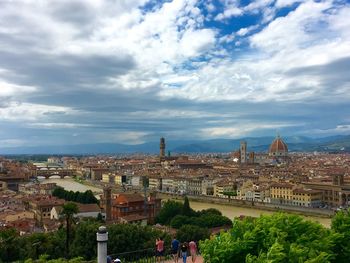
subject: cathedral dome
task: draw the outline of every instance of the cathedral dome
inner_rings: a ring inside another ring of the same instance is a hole
[[[286,143],[279,137],[281,136],[277,136],[277,137],[272,143],[269,148],[269,154],[275,156],[281,156],[286,155],[288,151],[288,147]]]

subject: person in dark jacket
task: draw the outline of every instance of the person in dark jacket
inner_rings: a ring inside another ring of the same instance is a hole
[[[186,263],[188,251],[188,246],[187,242],[186,242],[182,243],[182,244],[180,248],[181,254],[183,261],[183,263]]]

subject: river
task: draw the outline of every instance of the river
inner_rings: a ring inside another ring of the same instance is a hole
[[[213,208],[217,209],[222,212],[222,214],[226,216],[231,219],[232,219],[241,215],[247,216],[258,217],[261,215],[266,215],[271,214],[274,212],[253,208],[236,207],[231,205],[219,204],[208,203],[202,202],[190,201],[190,206],[195,210],[201,210],[209,208]],[[91,190],[95,193],[102,193],[103,190],[97,186],[96,187],[79,183],[72,178],[66,178],[62,179],[56,178],[51,178],[49,179],[42,179],[40,183],[55,183],[60,186],[66,189],[66,190],[79,191],[83,192],[87,190]],[[331,223],[331,218],[327,218],[314,216],[303,216],[304,218],[309,220],[316,221],[329,228]]]
[[[72,178],[68,178],[60,179],[59,177],[55,178],[52,178],[52,177],[48,179],[41,178],[38,180],[42,183],[55,183],[59,186],[63,187],[66,190],[70,191],[74,191],[85,192],[85,191],[90,190],[94,192],[95,193],[102,193],[103,191],[102,189],[96,186],[96,187],[80,183],[76,181]]]
[[[247,216],[258,217],[261,215],[266,215],[273,214],[273,212],[254,208],[235,207],[235,206],[220,204],[205,203],[203,202],[190,201],[190,204],[191,208],[197,211],[209,208],[214,208],[220,210],[223,215],[229,217],[227,218],[233,219],[234,217],[238,217],[241,215]],[[303,217],[308,220],[314,221],[318,222],[328,228],[330,227],[331,222],[331,218],[326,218],[314,216],[308,216],[300,215]]]

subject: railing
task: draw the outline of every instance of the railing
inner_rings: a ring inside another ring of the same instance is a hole
[[[148,248],[150,249],[145,249],[133,251],[125,252],[117,254],[113,254],[109,256],[114,260],[118,258],[123,263],[150,263],[157,262],[156,252],[156,248]],[[170,248],[165,248],[165,250],[163,254],[161,262],[163,262],[172,258],[171,252]]]

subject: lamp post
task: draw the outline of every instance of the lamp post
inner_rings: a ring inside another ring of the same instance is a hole
[[[96,232],[97,238],[97,255],[98,263],[106,263],[107,257],[107,248],[108,234],[107,230],[105,226],[100,226],[97,233]]]

